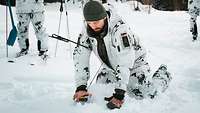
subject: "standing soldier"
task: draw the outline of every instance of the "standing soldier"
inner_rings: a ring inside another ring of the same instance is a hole
[[[18,40],[19,46],[21,50],[18,54],[17,52],[17,57],[19,57],[27,54],[29,49],[29,41],[28,37],[29,33],[29,28],[30,20],[32,24],[34,29],[37,40],[37,45],[39,53],[38,55],[40,56],[47,55],[48,47],[48,34],[46,33],[46,29],[44,26],[44,11],[45,13],[44,7],[44,3],[43,5],[44,0],[16,0],[16,13],[18,20],[17,29],[18,27]]]
[[[199,16],[200,8],[200,0],[188,0],[188,5],[189,15],[191,16],[190,19],[190,32],[192,32],[193,38],[193,40],[197,40],[198,35],[197,22],[196,24],[197,16]]]

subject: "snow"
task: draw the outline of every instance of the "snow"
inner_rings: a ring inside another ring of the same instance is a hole
[[[94,83],[90,86],[89,90],[93,95],[91,99],[91,102],[84,105],[74,103],[72,99],[75,90],[74,77],[73,62],[69,50],[69,44],[58,41],[58,50],[56,58],[54,55],[56,40],[54,39],[49,39],[50,50],[49,48],[50,59],[45,63],[41,62],[37,54],[36,40],[33,29],[31,24],[30,33],[30,51],[28,55],[18,59],[14,59],[15,54],[19,51],[17,41],[13,47],[9,47],[9,58],[6,57],[5,32],[6,34],[5,23],[5,6],[0,6],[0,55],[0,113],[81,113],[131,113],[198,113],[200,109],[200,57],[200,41],[192,42],[191,34],[189,31],[189,16],[187,12],[183,11],[174,11],[172,12],[152,10],[150,15],[146,11],[134,12],[128,3],[113,3],[121,16],[127,21],[134,32],[138,34],[148,52],[148,59],[152,68],[152,73],[156,70],[160,64],[167,64],[170,72],[172,73],[173,79],[167,91],[153,100],[150,99],[138,100],[126,96],[124,106],[120,109],[112,110],[108,110],[105,105],[103,98],[112,94],[113,88],[112,86],[96,84]],[[71,40],[76,41],[82,26],[82,12],[78,5],[69,5],[67,10],[68,14]],[[58,25],[60,13],[59,10],[59,4],[46,4],[45,9],[47,31],[50,35],[54,33],[58,33]],[[91,80],[101,64],[93,54],[90,61],[91,69]],[[63,11],[62,18],[60,35],[67,37],[66,26],[66,16]],[[8,34],[11,28],[10,18],[8,18],[9,26]],[[14,60],[15,63],[9,63],[8,60]],[[12,8],[14,13],[16,9]],[[16,19],[16,15],[14,14],[14,18]],[[200,23],[199,19],[196,23]],[[72,44],[72,49],[75,47]]]

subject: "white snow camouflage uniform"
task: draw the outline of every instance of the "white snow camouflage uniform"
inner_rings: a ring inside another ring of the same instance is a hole
[[[83,85],[87,85],[90,75],[89,61],[91,52],[93,51],[103,64],[102,68],[97,77],[97,83],[115,83],[117,89],[122,89],[128,92],[129,95],[139,99],[147,96],[147,95],[151,96],[156,94],[157,90],[151,82],[147,80],[150,76],[150,68],[148,63],[146,60],[146,51],[141,45],[136,35],[132,33],[132,32],[125,22],[121,18],[121,17],[116,14],[111,11],[113,10],[108,10],[107,13],[108,13],[107,20],[108,26],[103,28],[107,28],[107,33],[101,33],[99,37],[104,40],[108,60],[104,57],[102,57],[102,54],[106,55],[105,54],[102,49],[98,48],[103,48],[102,44],[98,38],[95,38],[95,34],[90,34],[89,28],[88,28],[86,23],[78,39],[78,43],[90,48],[88,49],[78,45],[75,48],[73,55],[73,57],[75,68],[75,77],[76,87]],[[164,91],[168,86],[169,82],[171,79],[170,74],[166,71],[158,71],[158,76],[154,76],[156,82],[161,85],[161,90]],[[97,40],[99,40],[98,42],[97,44]]]
[[[188,10],[190,17],[191,15],[190,22],[190,31],[192,32],[193,36],[197,37],[198,36],[197,25],[196,21],[197,17],[198,15],[199,17],[200,9],[200,0],[188,0]]]
[[[44,3],[43,5],[44,0],[16,0],[16,12],[18,20],[17,29],[18,27],[18,42],[21,50],[23,49],[27,49],[29,48],[29,44],[28,35],[30,20],[32,23],[33,27],[35,31],[36,37],[38,40],[37,44],[38,46],[38,50],[41,51],[47,51],[48,49],[48,34],[46,33],[46,29],[44,26]]]

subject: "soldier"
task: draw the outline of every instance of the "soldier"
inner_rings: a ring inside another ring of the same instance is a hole
[[[146,59],[146,52],[144,48],[140,43],[136,35],[132,33],[132,32],[128,26],[121,17],[114,12],[110,8],[106,11],[102,4],[97,1],[93,1],[91,0],[84,5],[83,12],[85,20],[84,26],[81,34],[78,39],[78,43],[90,48],[88,49],[81,46],[77,46],[74,51],[73,57],[75,68],[75,79],[77,87],[74,96],[74,100],[77,102],[85,101],[87,96],[91,95],[88,91],[87,87],[87,83],[89,79],[90,75],[89,61],[92,50],[103,64],[103,68],[102,69],[97,76],[96,82],[99,83],[107,84],[111,83],[115,84],[114,94],[110,97],[106,97],[105,100],[108,101],[107,106],[109,109],[120,108],[124,102],[125,93],[137,99],[141,99],[147,97],[154,98],[158,92],[164,92],[168,85],[171,77],[166,67],[162,65],[156,72],[153,76],[152,82],[146,79],[150,78],[150,68],[148,63]]]
[[[196,24],[197,16],[199,16],[200,8],[200,0],[188,0],[188,5],[189,15],[191,16],[190,19],[190,32],[192,32],[193,38],[193,40],[197,40],[198,35],[197,22]]]

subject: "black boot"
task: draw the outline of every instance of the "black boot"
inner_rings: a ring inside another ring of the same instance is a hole
[[[38,57],[39,56],[47,55],[47,50],[45,51],[39,51]]]
[[[21,49],[21,51],[20,52],[16,54],[16,58],[22,56],[29,54],[28,53],[28,49]]]

